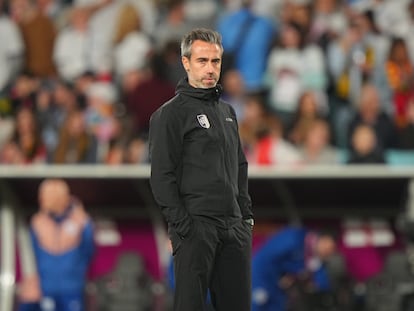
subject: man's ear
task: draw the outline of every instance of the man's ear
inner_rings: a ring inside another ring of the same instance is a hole
[[[182,62],[183,66],[186,71],[189,71],[189,66],[190,68],[189,62],[189,58],[185,56],[182,56]]]

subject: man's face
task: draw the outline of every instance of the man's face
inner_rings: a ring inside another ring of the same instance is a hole
[[[326,260],[334,254],[336,250],[336,245],[335,241],[332,237],[328,236],[321,236],[318,241],[317,250],[318,255],[321,260]]]
[[[39,202],[41,210],[46,212],[51,213],[58,215],[62,214],[68,205],[70,200],[70,196],[69,192],[68,187],[65,182],[59,181],[51,180],[43,183],[39,190]]]
[[[219,80],[221,65],[222,51],[219,45],[205,42],[200,40],[195,40],[192,45],[191,54],[191,58],[182,57],[182,62],[184,67],[187,72],[189,83],[192,86],[196,88],[210,88],[215,86]]]

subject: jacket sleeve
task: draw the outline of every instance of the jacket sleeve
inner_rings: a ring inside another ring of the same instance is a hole
[[[240,139],[239,144],[238,150],[239,156],[239,162],[238,185],[239,191],[238,202],[242,213],[243,219],[253,218],[252,205],[251,199],[248,190],[248,164],[241,146]]]
[[[239,163],[238,182],[238,186],[239,194],[237,199],[241,210],[243,219],[248,219],[253,218],[252,205],[251,199],[248,190],[248,164],[241,144],[240,137],[238,137],[238,159]],[[236,115],[233,108],[231,108],[233,115],[236,120]]]
[[[182,122],[178,117],[176,111],[168,109],[164,106],[155,112],[150,119],[149,146],[151,169],[150,183],[154,197],[168,223],[174,226],[179,234],[185,235],[188,229],[188,225],[191,220],[179,194],[178,175],[181,163],[183,139]]]

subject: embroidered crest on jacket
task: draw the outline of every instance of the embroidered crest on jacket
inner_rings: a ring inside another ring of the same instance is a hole
[[[210,123],[206,115],[204,114],[199,114],[201,115],[197,115],[197,119],[199,123],[202,127],[207,129],[210,128]]]

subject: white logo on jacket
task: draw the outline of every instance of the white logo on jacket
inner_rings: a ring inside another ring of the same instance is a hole
[[[204,114],[199,114],[201,115],[197,115],[197,119],[199,123],[202,127],[207,129],[210,128],[210,123],[206,115]]]

